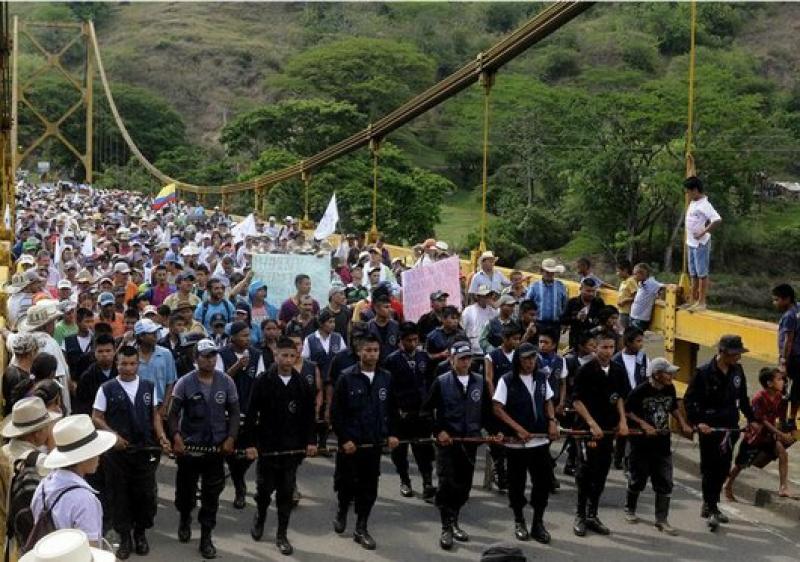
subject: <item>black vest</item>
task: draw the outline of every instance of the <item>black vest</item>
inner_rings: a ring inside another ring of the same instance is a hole
[[[547,373],[538,369],[533,376],[534,392],[533,398],[521,378],[510,373],[503,377],[507,390],[505,409],[510,417],[529,432],[534,433],[545,433],[547,429],[547,419],[545,410],[547,383]]]
[[[244,371],[240,371],[232,377],[235,383],[239,399],[240,411],[242,415],[246,414],[249,406],[251,390],[254,382],[258,374],[257,371],[258,364],[261,357],[261,351],[251,346],[248,348],[249,358],[249,363]],[[236,354],[231,346],[226,346],[220,350],[220,354],[224,367],[225,373],[238,359]]]
[[[331,333],[329,341],[329,348],[327,353],[322,345],[321,341],[316,332],[308,336],[307,341],[309,348],[309,355],[308,359],[317,365],[323,377],[327,379],[327,374],[329,370],[330,364],[333,358],[343,347],[344,342],[340,334],[336,332]]]
[[[440,426],[452,436],[479,436],[482,426],[482,406],[484,386],[482,377],[474,373],[470,373],[466,392],[454,372],[450,371],[438,377],[441,390],[443,411],[437,411],[436,415]]]
[[[512,368],[512,363],[507,357],[504,351],[499,347],[497,347],[488,354],[491,358],[493,367],[493,378],[492,382],[495,386],[499,380],[506,374],[511,372]]]
[[[155,445],[153,433],[153,413],[155,392],[153,382],[140,378],[134,403],[132,403],[119,381],[115,378],[104,383],[101,388],[106,400],[105,421],[112,430],[120,435],[132,445],[139,446],[150,446]]]

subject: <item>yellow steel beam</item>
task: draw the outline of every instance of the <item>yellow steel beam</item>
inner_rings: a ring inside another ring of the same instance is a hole
[[[736,334],[741,336],[745,345],[750,351],[748,356],[770,363],[777,364],[778,358],[777,341],[776,337],[777,329],[776,324],[713,311],[692,312],[684,310],[677,310],[675,336],[677,340],[687,341],[706,346],[714,346],[722,335],[731,334]]]

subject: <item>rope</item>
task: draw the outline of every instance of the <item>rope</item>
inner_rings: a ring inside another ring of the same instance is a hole
[[[372,153],[373,161],[373,171],[372,208],[372,225],[370,231],[370,241],[374,243],[377,239],[378,230],[377,227],[377,202],[379,170],[378,165],[378,155],[380,144],[377,139],[371,139],[369,147]]]
[[[490,96],[491,90],[494,80],[494,74],[485,71],[481,73],[480,80],[484,90],[483,125],[483,150],[482,173],[482,203],[481,226],[481,233],[479,251],[483,253],[486,249],[485,236],[486,238],[487,214],[488,171],[489,136],[490,122],[489,116],[490,110]],[[478,59],[482,59],[482,55]]]

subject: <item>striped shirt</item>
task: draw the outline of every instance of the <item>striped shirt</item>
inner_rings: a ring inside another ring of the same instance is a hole
[[[530,287],[527,294],[527,300],[531,300],[537,305],[538,311],[537,317],[539,321],[548,322],[560,322],[563,314],[566,308],[566,304],[568,299],[566,287],[561,281],[555,280],[549,283],[539,280]]]

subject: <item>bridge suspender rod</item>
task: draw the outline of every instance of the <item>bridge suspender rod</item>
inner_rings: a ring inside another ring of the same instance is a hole
[[[484,52],[481,61],[474,60],[374,123],[370,129],[365,129],[305,160],[304,165],[299,162],[286,168],[245,181],[218,186],[199,186],[178,181],[162,172],[146,159],[133,142],[120,116],[113,99],[101,59],[94,26],[89,24],[93,51],[103,86],[115,122],[132,153],[149,172],[164,183],[174,182],[182,191],[196,193],[228,193],[248,191],[261,187],[268,187],[280,182],[301,176],[303,169],[316,169],[327,163],[369,144],[371,138],[384,138],[390,133],[465,89],[478,80],[481,72],[493,72],[591,7],[592,2],[556,2],[543,10],[519,29]]]

